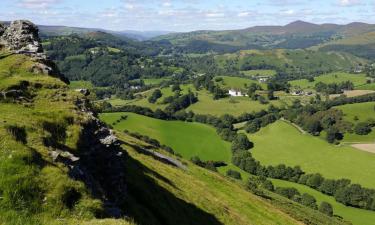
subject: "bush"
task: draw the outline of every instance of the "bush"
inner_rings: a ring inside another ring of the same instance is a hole
[[[162,94],[160,90],[158,89],[156,89],[148,99],[148,101],[151,103],[155,103],[161,96],[162,98]]]
[[[300,194],[296,188],[286,187],[278,187],[275,189],[275,193],[276,193],[288,198],[288,199],[292,199],[295,195],[300,195]]]
[[[232,143],[232,147],[231,147],[233,152],[240,151],[244,151],[248,150],[253,147],[253,143],[249,141],[246,135],[244,134],[238,134],[234,139]]]
[[[301,196],[301,201],[300,203],[304,205],[313,209],[317,209],[318,208],[316,202],[316,200],[312,195],[305,193]]]
[[[323,203],[322,201],[319,207],[319,211],[329,216],[333,216],[333,209],[332,205],[328,203],[323,201]]]
[[[371,127],[368,123],[362,122],[360,123],[359,123],[355,126],[354,130],[356,134],[361,135],[366,135],[370,133],[371,131]]]
[[[237,171],[236,171],[230,169],[228,170],[227,170],[226,174],[228,174],[226,175],[235,179],[241,180],[242,179],[241,174]]]

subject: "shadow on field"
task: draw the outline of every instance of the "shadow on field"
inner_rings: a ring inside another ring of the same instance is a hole
[[[125,201],[124,210],[129,217],[134,218],[135,223],[142,225],[202,225],[218,225],[222,224],[214,216],[183,200],[178,198],[172,193],[163,187],[156,183],[154,179],[150,175],[154,176],[158,179],[172,186],[172,188],[176,188],[171,181],[156,172],[151,170],[143,165],[138,161],[129,156],[126,163],[127,171],[127,200]]]

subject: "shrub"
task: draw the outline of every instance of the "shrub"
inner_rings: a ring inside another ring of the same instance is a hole
[[[332,205],[328,203],[323,201],[323,203],[322,201],[319,207],[319,211],[329,216],[333,216],[333,209]]]
[[[301,201],[300,203],[304,205],[313,209],[317,209],[316,199],[311,195],[306,193],[304,193],[301,197]]]
[[[237,171],[236,171],[230,169],[228,170],[227,170],[226,174],[228,174],[226,175],[235,179],[241,180],[242,179],[241,174]]]
[[[361,135],[366,135],[370,133],[371,132],[371,128],[369,124],[364,122],[360,122],[362,123],[358,123],[355,127],[354,130],[356,134]]]
[[[288,198],[291,199],[296,195],[300,195],[300,194],[296,188],[288,187],[277,187],[275,190],[276,193]]]
[[[233,152],[238,151],[245,151],[253,147],[253,143],[249,141],[246,135],[244,134],[238,134],[234,139],[232,143],[232,147],[231,147]]]

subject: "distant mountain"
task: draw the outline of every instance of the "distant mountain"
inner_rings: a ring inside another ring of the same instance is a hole
[[[131,30],[119,31],[115,31],[98,28],[84,28],[80,27],[60,26],[38,25],[40,32],[41,37],[64,36],[74,34],[80,35],[89,33],[99,31],[111,34],[121,38],[129,38],[134,40],[143,41],[149,40],[158,36],[165,35],[169,34],[174,32],[166,31],[139,31]],[[0,22],[7,25],[10,23],[7,21]]]
[[[225,45],[227,49],[229,46],[235,46],[235,49],[271,48],[283,48],[292,49],[307,48],[340,39],[343,39],[375,31],[375,25],[356,22],[345,25],[329,24],[315,24],[302,21],[299,20],[283,26],[257,26],[239,30],[209,31],[197,31],[185,33],[176,33],[160,36],[153,39],[154,40],[167,40],[178,46],[188,46],[197,41],[202,41],[207,42],[207,45]]]

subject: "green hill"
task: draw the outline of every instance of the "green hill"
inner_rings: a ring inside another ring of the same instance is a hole
[[[333,40],[354,36],[360,34],[367,33],[375,30],[375,26],[371,24],[357,23],[353,23],[345,25],[327,24],[321,24],[321,25],[309,23],[302,21],[297,21],[283,26],[258,26],[240,30],[212,31],[199,31],[184,33],[175,33],[157,37],[153,40],[167,40],[177,46],[181,47],[184,51],[197,52],[205,52],[210,51],[221,52],[236,51],[242,49],[282,48],[291,49],[306,48],[321,44]],[[194,48],[197,42],[205,43],[204,47],[198,49]]]

